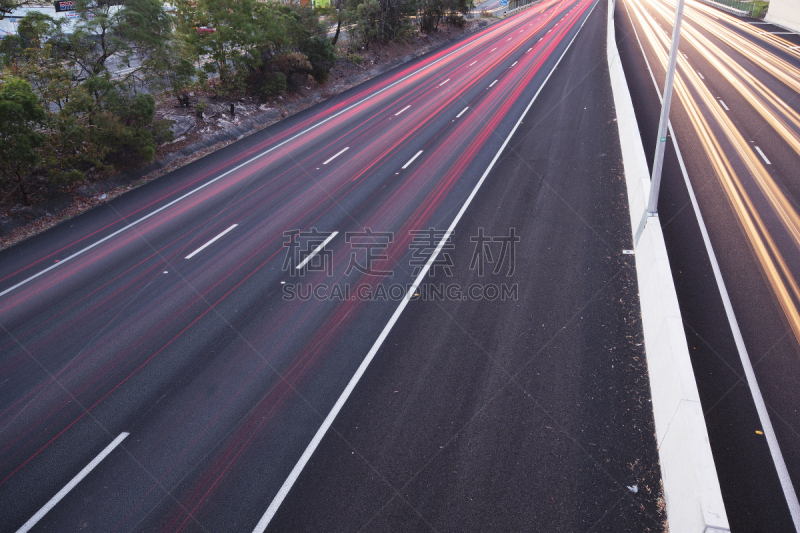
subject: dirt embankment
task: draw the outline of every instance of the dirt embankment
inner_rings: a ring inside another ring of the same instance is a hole
[[[487,26],[498,19],[478,19],[469,21],[465,29],[446,26],[436,33],[418,35],[408,42],[379,46],[373,45],[369,51],[360,50],[356,56],[343,54],[332,69],[329,81],[323,85],[310,84],[262,103],[250,96],[214,97],[211,92],[192,94],[192,107],[180,107],[174,99],[164,96],[157,99],[158,106],[157,117],[172,120],[175,140],[158,148],[155,162],[141,168],[130,169],[110,178],[76,185],[67,189],[55,187],[42,179],[38,186],[31,187],[31,207],[18,204],[13,190],[4,190],[0,202],[0,250],[31,236],[202,157],[239,139],[318,103],[453,40]],[[205,104],[202,116],[194,105],[201,101]]]

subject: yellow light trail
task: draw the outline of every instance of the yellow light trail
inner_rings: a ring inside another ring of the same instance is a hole
[[[675,82],[675,91],[688,115],[700,143],[750,244],[767,280],[787,319],[796,339],[800,342],[800,313],[797,306],[800,301],[800,287],[752,201],[723,146],[731,146],[733,159],[740,163],[755,183],[796,247],[800,250],[800,219],[792,204],[766,169],[759,158],[719,104],[697,72],[683,55],[678,55],[679,70]],[[716,70],[719,78],[728,81],[795,152],[800,154],[800,115],[746,70],[737,66],[737,62],[724,50],[696,30],[692,22],[696,23],[725,42],[750,59],[758,52],[758,66],[768,65],[765,70],[788,86],[800,91],[800,84],[791,76],[800,77],[800,70],[778,57],[740,37],[696,9],[686,9],[684,13],[691,22],[682,24],[681,40],[696,49]],[[658,23],[639,0],[626,0],[631,12],[637,20],[663,69],[666,68],[671,37]],[[647,3],[670,21],[674,16],[674,9],[657,2]]]
[[[712,19],[720,19],[733,25],[739,26],[741,30],[755,37],[757,37],[773,45],[800,59],[800,51],[794,48],[794,44],[778,36],[759,29],[729,14],[721,12],[713,7],[697,2],[691,2],[694,13],[705,15],[708,25],[713,24]],[[727,31],[726,36],[734,39],[735,43],[741,40],[751,44],[747,39]],[[754,48],[762,53],[764,49],[759,47]]]

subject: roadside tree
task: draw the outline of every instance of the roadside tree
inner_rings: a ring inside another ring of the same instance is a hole
[[[17,78],[10,78],[4,82],[0,88],[0,174],[4,181],[12,181],[16,183],[22,200],[25,205],[30,205],[28,190],[28,177],[30,172],[41,160],[40,149],[44,143],[44,135],[38,131],[45,122],[46,114],[28,82]]]

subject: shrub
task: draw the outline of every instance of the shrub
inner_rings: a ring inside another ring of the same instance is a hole
[[[204,111],[206,110],[208,106],[207,102],[203,99],[199,99],[197,103],[194,105],[194,109],[197,116],[202,119]]]
[[[308,58],[305,54],[298,52],[290,52],[281,55],[274,59],[272,65],[274,70],[284,74],[284,82],[296,86],[306,82],[308,77],[313,71],[312,65]]]
[[[325,83],[335,62],[336,57],[333,44],[325,37],[315,36],[308,40],[304,47],[304,51],[312,67],[312,75],[317,82],[321,83]]]
[[[264,81],[261,86],[261,94],[265,96],[269,96],[277,94],[285,90],[287,86],[286,76],[281,72],[274,72],[276,73],[271,73],[266,76]]]
[[[85,181],[86,177],[83,172],[77,169],[72,169],[62,172],[57,172],[52,175],[52,180],[57,183],[79,183]]]

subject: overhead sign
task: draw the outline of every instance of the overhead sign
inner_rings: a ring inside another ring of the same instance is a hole
[[[76,8],[74,0],[58,0],[54,2],[56,12],[74,11]]]

